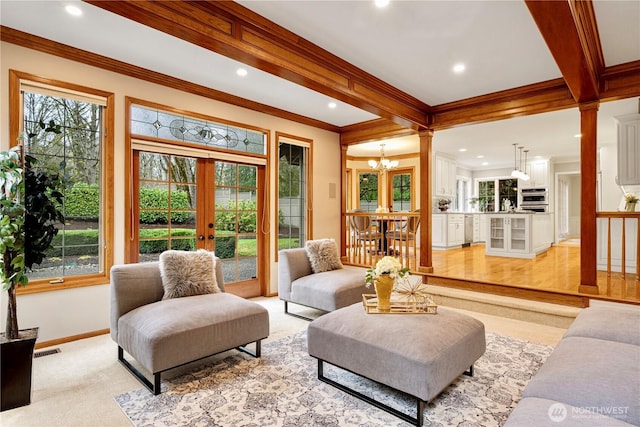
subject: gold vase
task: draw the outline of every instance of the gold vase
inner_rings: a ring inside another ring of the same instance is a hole
[[[626,211],[629,212],[635,212],[636,202],[630,203],[632,202],[626,202]]]
[[[394,279],[387,274],[384,274],[375,279],[375,288],[377,300],[378,307],[378,311],[383,312],[390,312],[390,305],[391,294],[393,290],[394,284]]]

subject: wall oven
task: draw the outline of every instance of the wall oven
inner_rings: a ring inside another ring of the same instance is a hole
[[[546,188],[525,188],[520,190],[521,196],[521,201],[520,206],[522,210],[526,210],[536,212],[548,212],[548,194]]]

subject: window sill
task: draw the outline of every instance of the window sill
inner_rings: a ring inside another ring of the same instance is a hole
[[[110,278],[108,273],[97,274],[65,278],[63,283],[50,283],[49,280],[42,280],[40,279],[29,282],[26,287],[19,286],[17,289],[17,295],[22,295],[40,293],[90,286],[102,285],[109,284]]]

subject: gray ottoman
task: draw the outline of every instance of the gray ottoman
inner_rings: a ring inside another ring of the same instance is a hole
[[[460,375],[464,373],[472,375],[472,364],[486,352],[484,324],[469,316],[439,307],[438,314],[367,314],[360,302],[324,315],[310,323],[308,330],[308,353],[318,359],[318,378],[381,408],[405,420],[421,426],[423,421],[423,413],[426,403],[435,397]],[[364,396],[323,376],[324,361],[409,394],[417,399],[417,419]]]

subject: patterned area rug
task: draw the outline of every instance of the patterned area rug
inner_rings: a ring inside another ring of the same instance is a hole
[[[171,379],[163,379],[163,394],[154,397],[145,387],[116,396],[116,402],[136,427],[149,426],[243,426],[250,427],[273,426],[297,427],[334,426],[405,426],[409,424],[329,385],[317,380],[317,361],[308,355],[306,348],[306,333],[300,333],[263,346],[262,359],[256,359],[233,350],[228,357],[214,364],[204,365],[197,370]],[[474,364],[474,377],[461,376],[427,406],[424,422],[424,426],[501,426],[519,399],[523,388],[550,354],[552,347],[532,343],[488,332],[486,354]],[[325,364],[325,375],[416,417],[415,400],[378,384]]]

